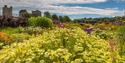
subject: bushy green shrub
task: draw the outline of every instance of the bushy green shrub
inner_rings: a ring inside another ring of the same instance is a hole
[[[117,39],[117,43],[119,46],[119,51],[121,56],[125,56],[125,26],[122,26],[118,28],[117,35],[116,34]]]
[[[13,38],[12,41],[15,42],[23,42],[24,40],[28,40],[33,37],[33,36],[26,33],[14,33],[16,34],[12,34],[11,37]]]
[[[49,28],[47,27],[51,28],[53,25],[53,23],[51,19],[44,17],[32,17],[28,19],[28,24],[29,26],[40,27],[46,27]]]
[[[3,47],[5,48],[1,50],[0,51],[0,63],[112,63],[112,59],[111,54],[109,49],[109,45],[106,41],[96,37],[94,35],[90,36],[84,32],[80,28],[64,29],[58,29],[58,28],[56,29],[42,33],[44,34],[35,38],[33,38],[22,43],[15,43],[10,46]]]
[[[26,29],[22,32],[24,33],[27,33],[31,35],[36,35],[43,34],[41,33],[45,31],[46,30],[40,27],[27,27],[23,29]]]
[[[96,30],[92,33],[98,37],[102,38],[100,39],[108,40],[113,39],[115,36],[115,32],[111,31],[104,30],[98,29],[94,29]]]
[[[76,23],[66,23],[65,26],[65,28],[72,28],[77,27],[82,28],[82,26],[80,24]]]
[[[9,27],[4,28],[0,29],[0,31],[8,34],[20,33],[24,31],[24,28],[22,27],[13,28]]]

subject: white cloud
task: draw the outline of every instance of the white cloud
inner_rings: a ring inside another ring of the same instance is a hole
[[[34,10],[32,9],[36,10],[37,9],[43,11],[49,11],[53,13],[59,13],[69,15],[85,14],[94,14],[108,16],[116,15],[120,15],[123,13],[117,9],[113,9],[109,8],[105,9],[101,9],[88,7],[80,7],[76,6],[78,7],[73,7],[59,6],[55,6],[52,4],[64,4],[75,3],[73,4],[84,3],[82,4],[87,3],[94,3],[105,2],[108,0],[0,0],[0,6],[2,7],[4,5],[10,5],[16,8],[20,8],[15,10],[16,12],[20,10],[21,9],[25,9],[23,8]]]
[[[53,2],[56,3],[95,3],[102,2],[106,2],[108,0],[51,0],[52,4]]]
[[[87,7],[77,7],[79,6],[75,7],[71,7],[57,6],[50,6],[52,7],[47,7],[46,10],[45,9],[41,9],[41,11],[45,11],[49,11],[53,13],[60,13],[68,15],[72,15],[83,14],[94,14],[101,15],[110,16],[115,15],[119,13],[121,14],[121,11],[114,9],[109,8],[111,9],[102,9]]]
[[[75,3],[73,4],[82,3],[93,3],[106,2],[108,0],[0,0],[0,5],[8,4],[9,5],[13,5],[17,6],[21,4],[24,5],[22,4],[27,5],[37,5],[35,4],[39,5],[43,5],[48,4],[46,5],[54,4],[58,4],[62,3],[60,4],[71,3]]]

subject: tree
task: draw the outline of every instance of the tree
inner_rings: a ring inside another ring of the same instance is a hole
[[[64,16],[65,23],[66,22],[70,22],[72,20],[68,17],[70,16]]]
[[[59,16],[59,18],[60,22],[64,22],[64,20],[62,16]]]
[[[52,20],[59,20],[59,17],[55,14],[52,15]]]
[[[70,22],[72,20],[67,16],[59,16],[60,21],[63,22]]]
[[[52,15],[48,12],[44,12],[44,16],[48,18],[52,19]]]

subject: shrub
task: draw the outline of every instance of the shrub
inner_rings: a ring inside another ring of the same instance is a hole
[[[13,38],[12,41],[15,42],[23,42],[24,40],[28,40],[34,36],[32,36],[26,33],[14,33],[16,34],[12,34],[11,37]]]
[[[42,34],[43,31],[45,31],[45,29],[43,29],[40,27],[28,27],[24,28],[25,30],[23,32],[23,33],[27,33],[31,35],[37,35]]]
[[[65,26],[65,28],[72,28],[77,27],[82,28],[82,26],[77,23],[66,23]]]
[[[58,29],[57,27],[57,29],[49,31],[42,33],[44,34],[35,38],[33,38],[22,43],[15,43],[10,46],[6,46],[5,48],[0,51],[0,63],[112,63],[112,59],[110,55],[111,54],[109,50],[109,43],[104,40],[98,38],[92,35],[92,36],[87,35],[84,31],[78,28],[66,29]]]
[[[11,40],[12,40],[11,37],[9,37],[6,33],[0,32],[0,42],[2,42],[4,44],[10,44]]]
[[[8,34],[20,33],[24,31],[24,28],[20,27],[15,28],[7,27],[6,28],[2,28],[0,31],[3,32],[7,33]]]
[[[117,39],[117,43],[119,46],[119,51],[121,56],[125,56],[125,26],[122,26],[118,28],[117,35],[116,34]]]
[[[99,29],[95,29],[94,33],[93,34],[97,35],[95,36],[102,38],[100,39],[108,40],[113,39],[115,36],[115,32],[111,31],[103,30]]]
[[[29,17],[28,24],[29,26],[40,27],[52,28],[53,24],[51,19],[44,17],[31,17],[30,19]]]

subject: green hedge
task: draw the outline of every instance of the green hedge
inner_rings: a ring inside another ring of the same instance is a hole
[[[51,28],[53,25],[53,24],[52,20],[46,17],[32,17],[28,19],[28,24],[29,26],[40,27],[44,27],[49,28],[47,27]]]

